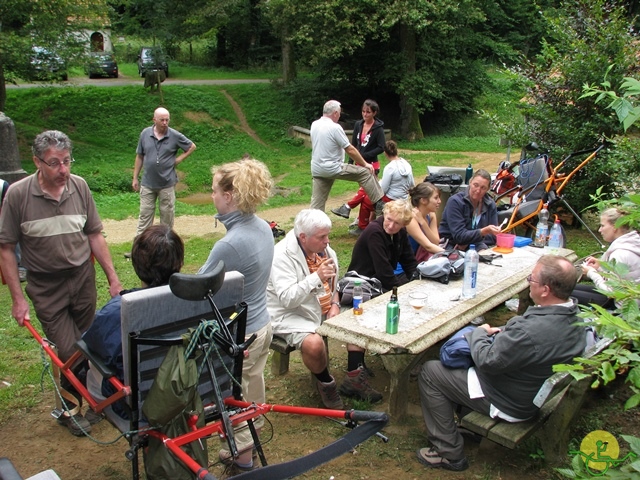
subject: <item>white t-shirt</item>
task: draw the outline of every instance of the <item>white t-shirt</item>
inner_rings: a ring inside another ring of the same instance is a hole
[[[350,143],[342,127],[338,124],[332,121],[329,117],[323,116],[312,123],[310,131],[312,146],[311,172],[313,176],[324,177],[329,177],[340,173],[344,162],[345,150],[350,144]]]

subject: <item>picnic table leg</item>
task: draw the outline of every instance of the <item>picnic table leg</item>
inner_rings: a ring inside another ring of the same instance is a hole
[[[519,293],[519,300],[518,309],[516,313],[520,315],[524,314],[528,307],[533,305],[533,301],[531,299],[529,295],[530,291],[529,286]]]
[[[408,412],[408,405],[407,394],[409,383],[409,378],[410,372],[413,367],[420,359],[420,355],[402,354],[386,354],[381,356],[385,368],[390,376],[389,399],[389,413],[395,420],[399,420],[406,416]]]

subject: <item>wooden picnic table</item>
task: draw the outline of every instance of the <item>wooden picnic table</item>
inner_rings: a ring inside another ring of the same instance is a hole
[[[528,289],[527,277],[540,256],[550,252],[545,249],[530,247],[517,248],[490,264],[479,263],[477,295],[474,299],[459,300],[463,279],[452,280],[446,285],[433,280],[416,280],[398,288],[398,294],[401,312],[398,333],[394,335],[385,333],[386,319],[386,305],[389,301],[390,291],[365,303],[363,315],[356,316],[349,309],[324,322],[317,330],[318,334],[362,347],[371,353],[379,354],[390,377],[389,400],[389,412],[395,420],[407,415],[407,395],[410,370],[422,360],[422,356],[427,349],[460,329],[477,317],[482,315],[514,296]],[[418,311],[409,306],[409,294],[415,291],[426,292],[428,297],[426,306]],[[578,259],[572,250],[560,248],[556,253],[572,261]]]

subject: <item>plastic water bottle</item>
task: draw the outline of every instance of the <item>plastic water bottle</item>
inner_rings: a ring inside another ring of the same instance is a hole
[[[547,237],[549,233],[548,221],[549,217],[549,212],[546,207],[547,207],[546,203],[541,210],[538,215],[539,221],[536,227],[536,233],[534,242],[534,246],[539,247],[543,247],[546,245]]]
[[[361,284],[361,280],[355,280],[354,283],[353,291],[352,295],[353,299],[353,311],[354,315],[362,315],[363,311],[363,305],[362,307],[363,299],[363,290]]]
[[[465,174],[465,182],[464,182],[467,186],[469,183],[469,182],[473,175],[473,168],[471,164],[472,163],[469,163],[466,169]]]
[[[462,299],[468,299],[476,297],[477,283],[477,276],[479,261],[479,257],[474,244],[471,244],[465,255],[464,266],[464,271],[462,293]]]
[[[555,221],[552,228],[550,232],[548,245],[550,250],[553,252],[557,252],[558,249],[562,248],[564,241],[561,226],[560,219],[556,216]]]
[[[397,294],[397,287],[393,287],[392,294],[389,301],[387,305],[386,314],[386,333],[391,334],[397,334],[398,330],[400,311]]]

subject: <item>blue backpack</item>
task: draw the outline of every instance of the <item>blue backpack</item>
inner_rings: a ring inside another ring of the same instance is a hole
[[[445,367],[453,369],[469,369],[473,364],[473,362],[470,351],[470,347],[464,335],[468,332],[472,331],[478,327],[467,326],[452,335],[442,346],[440,352],[440,361]]]

